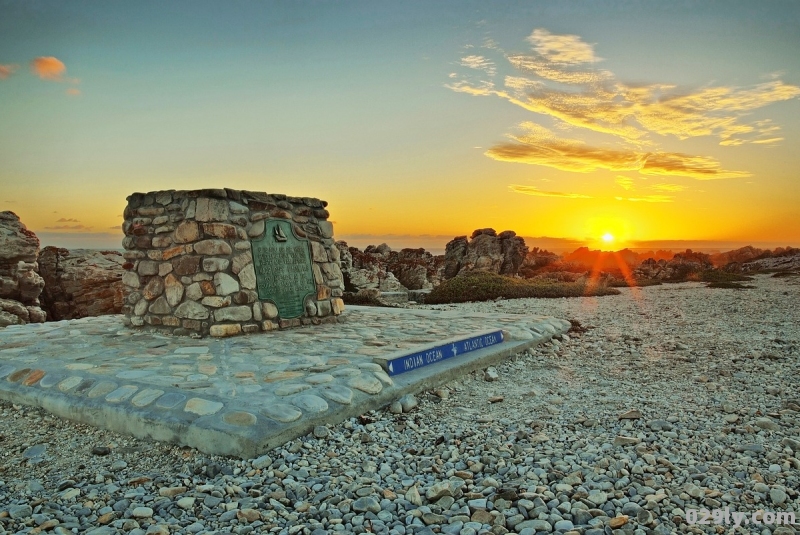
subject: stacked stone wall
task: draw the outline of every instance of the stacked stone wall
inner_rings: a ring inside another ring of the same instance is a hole
[[[341,298],[344,287],[338,248],[334,246],[333,228],[328,219],[327,203],[318,199],[226,189],[179,191],[174,190],[131,194],[124,215],[125,272],[122,279],[128,291],[123,313],[129,326],[170,332],[174,334],[224,336],[273,330],[335,321],[345,307]],[[264,237],[266,223],[272,220],[287,222],[296,237],[309,240],[313,278],[316,292],[303,302],[303,315],[295,318],[281,318],[275,303],[259,298],[251,241]]]

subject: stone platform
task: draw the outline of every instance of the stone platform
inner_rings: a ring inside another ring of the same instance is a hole
[[[566,320],[537,316],[433,310],[377,308],[350,306],[337,324],[225,339],[180,337],[135,331],[124,327],[120,315],[0,328],[0,398],[45,409],[59,416],[128,434],[192,446],[204,452],[251,458],[312,430],[315,425],[332,424],[386,405],[404,395],[435,387],[468,372],[482,368],[567,331],[570,325]],[[420,361],[420,367],[391,377],[385,371],[387,359],[416,354],[445,343],[469,345],[468,339],[492,330],[502,330],[502,342],[429,364]]]

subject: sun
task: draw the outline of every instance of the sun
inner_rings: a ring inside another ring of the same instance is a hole
[[[613,235],[612,234],[607,232],[601,236],[602,241],[608,244],[612,243],[615,239]]]

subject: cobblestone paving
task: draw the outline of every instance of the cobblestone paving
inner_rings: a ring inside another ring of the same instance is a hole
[[[208,437],[186,438],[201,429],[230,437],[229,453],[237,452],[236,436],[258,441],[260,437],[279,434],[294,426],[302,429],[344,407],[358,406],[373,397],[393,391],[394,381],[373,358],[460,336],[468,336],[491,327],[506,330],[508,344],[528,345],[567,331],[567,321],[527,315],[350,307],[339,324],[222,339],[174,337],[128,329],[122,325],[121,315],[11,327],[0,331],[0,397],[40,405],[53,412],[113,429],[192,445],[212,451],[220,447],[203,443]]]

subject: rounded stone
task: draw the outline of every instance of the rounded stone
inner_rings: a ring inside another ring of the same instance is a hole
[[[276,305],[271,302],[262,302],[262,311],[265,318],[270,319],[275,319],[278,315],[278,311]]]
[[[215,310],[214,315],[216,321],[235,321],[239,322],[248,321],[252,318],[252,309],[248,306],[229,306]]]
[[[188,319],[193,319],[197,320],[201,319],[205,319],[209,317],[209,311],[201,304],[194,301],[186,301],[178,306],[175,310],[174,315],[179,318]]]
[[[274,420],[284,423],[292,422],[297,420],[302,416],[302,412],[296,408],[288,404],[274,403],[262,409],[262,413],[266,416]]]
[[[337,403],[344,404],[346,405],[351,403],[353,394],[351,389],[341,385],[329,385],[321,389],[321,394],[326,398]]]
[[[328,403],[321,397],[311,394],[303,394],[297,396],[292,399],[292,404],[304,411],[311,414],[316,414],[324,412],[328,410]]]
[[[182,221],[175,229],[173,238],[175,243],[183,244],[196,241],[199,237],[199,225],[194,221]]]
[[[223,421],[231,425],[242,426],[250,426],[255,425],[257,420],[256,416],[248,412],[240,411],[226,413],[223,417]]]
[[[381,392],[383,385],[374,375],[359,375],[348,380],[348,386],[362,391],[369,394],[377,394]]]
[[[194,251],[200,255],[230,255],[232,252],[232,248],[226,241],[214,239],[203,240],[194,244]]]
[[[359,498],[352,503],[352,507],[353,511],[362,513],[369,512],[376,514],[381,511],[381,507],[379,502],[374,497],[369,496],[365,497]]]
[[[217,402],[199,398],[191,398],[186,404],[184,408],[185,412],[190,412],[202,416],[214,414],[221,410],[223,406],[222,402]]]
[[[132,510],[131,515],[135,518],[151,518],[154,513],[153,508],[141,506],[143,507],[137,507]]]
[[[232,277],[224,273],[216,273],[213,279],[213,283],[216,294],[223,296],[229,295],[239,291],[240,289],[239,283]]]
[[[291,379],[302,377],[304,374],[304,372],[296,371],[274,371],[266,374],[264,378],[264,382],[269,383]]]
[[[333,381],[334,379],[333,375],[322,373],[313,374],[306,377],[305,381],[313,385],[327,383]]]
[[[183,286],[177,277],[170,273],[164,279],[166,302],[172,307],[178,306],[184,294],[184,288]]]
[[[276,387],[274,391],[275,395],[280,396],[287,396],[296,394],[311,388],[310,384],[296,383],[288,383]]]
[[[153,276],[142,291],[143,297],[149,301],[154,299],[162,294],[164,290],[164,279],[158,276]]]
[[[255,290],[257,285],[254,266],[252,263],[245,265],[239,272],[238,275],[240,281],[241,287],[247,289],[251,290]]]
[[[35,369],[23,380],[22,385],[25,386],[31,386],[37,383],[41,379],[45,376],[46,372],[40,369]]]
[[[155,299],[152,303],[148,308],[148,312],[155,314],[167,314],[171,311],[171,307],[168,302],[166,298],[162,295]]]

